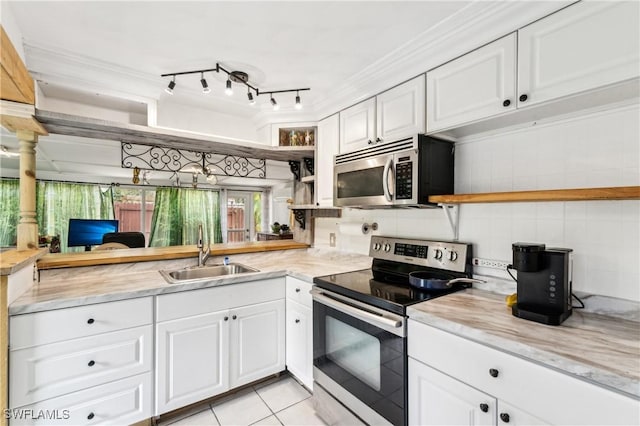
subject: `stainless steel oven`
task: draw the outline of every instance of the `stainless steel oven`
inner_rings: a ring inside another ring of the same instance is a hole
[[[407,371],[406,344],[406,321],[403,316],[391,313],[349,299],[325,290],[315,289],[311,291],[313,296],[314,370],[314,380],[328,392],[340,401],[347,401],[347,405],[369,424],[389,424],[400,425],[405,424],[406,387],[405,382]],[[373,410],[365,409],[366,405]]]
[[[334,173],[334,205],[348,207],[425,207],[432,206],[428,200],[429,195],[453,193],[454,152],[452,143],[421,135],[415,135],[413,137],[349,153],[342,154],[335,156]]]
[[[454,284],[442,290],[427,290],[410,285],[410,273],[418,271],[427,277],[452,279],[472,277],[471,255],[471,245],[455,242],[431,241],[372,236],[369,255],[374,257],[371,269],[324,276],[314,278],[313,299],[313,346],[314,406],[318,414],[330,424],[355,424],[358,418],[371,425],[407,425],[407,365],[406,308],[413,304],[431,300],[465,288],[468,284]]]

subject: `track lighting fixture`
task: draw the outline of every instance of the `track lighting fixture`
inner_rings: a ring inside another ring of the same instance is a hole
[[[233,93],[232,83],[244,84],[247,88],[247,97],[250,105],[255,105],[257,96],[264,95],[270,95],[271,104],[276,112],[279,108],[279,105],[273,97],[273,94],[279,93],[296,92],[294,109],[298,110],[303,109],[299,92],[310,90],[310,88],[304,88],[269,91],[263,91],[249,83],[249,78],[248,74],[242,71],[229,71],[217,63],[215,68],[181,72],[162,74],[161,77],[167,77],[171,75],[172,79],[165,90],[168,94],[173,94],[173,90],[176,85],[176,76],[183,75],[200,73],[201,77],[200,81],[203,93],[208,93],[211,91],[204,76],[204,72],[224,72],[227,76],[225,94],[231,96]],[[255,97],[252,92],[255,92]]]
[[[173,90],[176,85],[175,80],[175,76],[174,74],[172,81],[169,82],[168,86],[165,90],[165,92],[171,95],[173,95]]]
[[[295,104],[294,108],[297,110],[301,110],[302,109],[302,105],[301,100],[299,94],[300,93],[297,93],[295,99]]]
[[[203,90],[201,91],[206,94],[211,92],[211,90],[208,86],[207,82],[203,75],[203,73],[201,73],[201,80],[200,80]]]
[[[226,82],[226,86],[225,93],[228,97],[229,96],[233,95],[232,83],[230,79],[228,78]]]

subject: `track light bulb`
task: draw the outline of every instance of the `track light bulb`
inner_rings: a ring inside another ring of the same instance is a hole
[[[302,105],[301,100],[299,95],[296,95],[295,102],[295,108],[296,110],[300,110],[302,109]]]
[[[171,95],[173,95],[173,90],[176,84],[175,81],[175,76],[174,76],[172,81],[169,82],[168,86],[165,90],[165,92]]]
[[[276,101],[272,96],[270,101],[273,107],[274,112],[275,111],[278,111],[280,107]]]
[[[228,79],[226,83],[226,87],[225,92],[226,95],[229,96],[233,95],[232,84],[230,79]]]
[[[251,92],[249,90],[247,94],[248,100],[250,105],[255,105],[256,102]]]
[[[200,80],[203,90],[201,91],[206,94],[211,92],[211,90],[208,86],[207,82],[202,73],[201,74],[201,80]]]

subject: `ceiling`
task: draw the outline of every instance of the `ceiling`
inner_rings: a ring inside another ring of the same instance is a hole
[[[412,77],[561,7],[568,2],[461,1],[53,1],[1,0],[1,12],[10,16],[22,36],[26,64],[45,97],[61,101],[54,105],[82,104],[86,109],[76,112],[114,110],[145,121],[147,104],[173,102],[241,117],[253,123],[314,121]],[[130,179],[130,170],[120,168],[120,144],[115,142],[52,135],[41,138],[37,148],[39,177],[64,180],[121,181]],[[255,108],[248,106],[244,87],[237,87],[234,96],[224,96],[223,91],[226,75],[213,73],[205,74],[213,93],[202,95],[198,75],[178,76],[173,98],[163,92],[170,78],[161,78],[162,74],[216,67],[216,62],[230,70],[240,70],[249,73],[249,82],[263,91],[310,87],[310,91],[300,92],[304,105],[303,111],[293,111],[294,94],[278,95],[281,112],[271,112],[268,96],[261,96]],[[1,159],[2,176],[17,175],[17,160]],[[15,150],[18,142],[3,129],[2,143]],[[280,173],[272,182],[291,177]]]

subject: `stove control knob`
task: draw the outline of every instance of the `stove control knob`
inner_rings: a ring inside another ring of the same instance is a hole
[[[391,249],[391,245],[387,243],[385,244],[384,245],[384,250],[385,252],[389,252]]]
[[[448,256],[448,260],[453,262],[457,260],[458,256],[457,252],[453,251],[450,251]]]
[[[443,252],[439,249],[437,249],[436,248],[434,256],[436,258],[434,259],[441,260],[443,256]]]
[[[373,247],[374,252],[375,251],[379,251],[381,247],[381,244],[379,243],[375,243]]]

